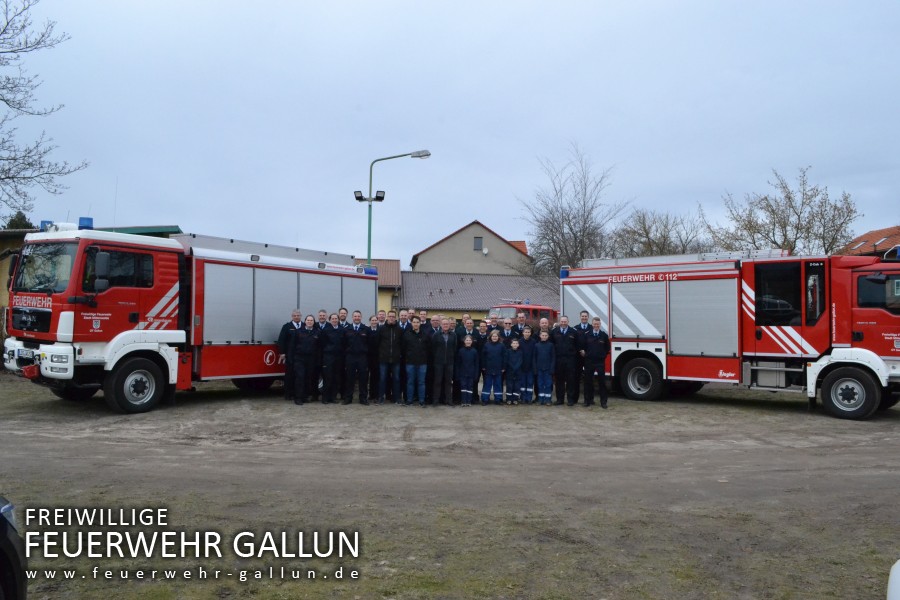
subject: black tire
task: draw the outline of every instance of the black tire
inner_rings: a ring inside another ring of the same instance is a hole
[[[275,378],[270,378],[258,377],[254,378],[232,379],[232,383],[240,390],[249,392],[260,393],[269,390],[273,385],[275,381]]]
[[[668,391],[667,395],[670,397],[683,397],[690,396],[698,392],[703,388],[704,384],[703,382],[690,381],[672,381],[668,383]]]
[[[881,388],[870,374],[860,369],[852,367],[843,367],[830,372],[824,379],[822,385],[822,401],[827,413],[839,418],[859,420],[868,418],[879,407],[881,400]]]
[[[660,365],[656,361],[646,358],[635,358],[628,362],[619,375],[619,382],[621,390],[627,398],[635,400],[655,400],[661,397],[664,387]]]
[[[64,388],[51,388],[51,392],[60,399],[73,402],[80,402],[85,401],[93,397],[99,390],[96,388],[82,388],[66,387]]]
[[[882,395],[881,400],[876,411],[885,411],[900,403],[900,392],[893,392],[888,388],[884,388],[882,391]]]
[[[108,406],[114,410],[127,413],[138,413],[147,412],[155,408],[164,394],[166,383],[160,369],[153,361],[143,358],[133,358],[125,360],[112,371],[106,378],[104,382],[104,395]]]

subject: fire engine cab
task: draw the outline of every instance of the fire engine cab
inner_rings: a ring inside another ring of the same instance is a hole
[[[284,373],[283,359],[275,344],[282,326],[296,307],[305,313],[345,306],[373,315],[376,306],[377,278],[376,269],[354,266],[352,256],[189,234],[160,238],[78,228],[59,223],[51,231],[26,235],[24,246],[10,265],[10,304],[6,318],[8,338],[4,342],[4,367],[49,387],[59,397],[70,400],[88,399],[102,388],[109,407],[126,412],[144,412],[153,409],[164,395],[191,388],[194,382],[230,379],[241,389],[264,390]]]
[[[826,410],[837,418],[862,419],[898,403],[900,390],[900,265],[895,248],[882,258],[841,256],[789,257],[782,250],[582,261],[581,268],[561,269],[561,314],[577,314],[581,309],[601,318],[612,344],[607,370],[626,396],[633,399],[656,399],[665,394],[692,393],[708,382],[739,384],[756,389],[801,392],[814,404],[819,390]]]

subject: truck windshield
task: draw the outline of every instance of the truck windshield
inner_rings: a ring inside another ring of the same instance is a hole
[[[497,315],[500,319],[513,318],[513,320],[516,316],[517,309],[512,307],[495,307],[490,309],[489,314],[492,315]]]
[[[77,247],[76,243],[43,243],[39,244],[28,244],[23,247],[20,260],[13,284],[13,291],[24,292],[37,292],[56,293],[64,291],[68,286],[74,263]]]

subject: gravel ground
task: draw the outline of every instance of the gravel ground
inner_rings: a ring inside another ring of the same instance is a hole
[[[843,421],[807,409],[806,397],[708,388],[689,398],[641,404],[612,396],[609,410],[579,407],[410,408],[393,406],[293,406],[273,394],[252,397],[225,384],[206,385],[149,414],[128,416],[109,413],[101,396],[79,404],[58,400],[45,389],[4,373],[0,378],[0,491],[21,508],[42,506],[167,507],[170,528],[219,531],[227,539],[242,530],[345,530],[361,532],[360,557],[337,559],[240,558],[232,552],[210,559],[31,559],[37,569],[76,569],[74,580],[40,576],[31,583],[30,598],[649,598],[884,598],[888,570],[900,556],[897,492],[900,486],[900,407],[863,422]],[[104,569],[220,569],[231,577],[183,580],[93,579],[92,567]],[[268,578],[269,567],[317,571],[317,579]],[[339,567],[359,571],[357,580],[333,578]]]

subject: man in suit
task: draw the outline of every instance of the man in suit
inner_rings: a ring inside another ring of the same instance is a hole
[[[352,324],[348,324],[344,330],[345,336],[345,367],[344,388],[342,394],[342,404],[347,405],[352,403],[354,385],[357,385],[359,390],[360,404],[368,405],[367,381],[368,371],[368,357],[370,328],[362,323],[362,316],[360,311],[356,310],[352,314]]]
[[[560,405],[567,400],[569,406],[574,406],[578,399],[579,391],[577,385],[578,380],[576,373],[578,354],[578,335],[574,328],[569,327],[568,316],[562,315],[559,320],[559,326],[553,329],[550,336],[550,341],[554,344],[556,368],[555,372],[556,394],[556,405]]]
[[[289,352],[292,342],[291,336],[293,332],[303,326],[301,322],[302,315],[299,309],[293,309],[291,315],[291,320],[283,325],[280,331],[277,343],[277,347],[280,355],[279,360],[283,363],[285,368],[284,391],[286,400],[294,400],[296,396],[294,388],[294,376],[293,364],[288,358]]]
[[[601,322],[600,318],[596,317],[592,320],[592,328],[588,333],[581,335],[581,348],[579,354],[583,357],[584,365],[584,406],[591,406],[594,402],[594,383],[596,378],[601,408],[606,409],[608,397],[605,382],[605,363],[610,347],[610,341],[608,335],[600,327]]]
[[[435,405],[439,403],[454,406],[453,402],[451,385],[453,377],[453,368],[455,363],[457,347],[455,332],[450,329],[450,319],[444,318],[441,322],[441,331],[433,335],[430,342],[434,374],[433,380],[432,401]]]

